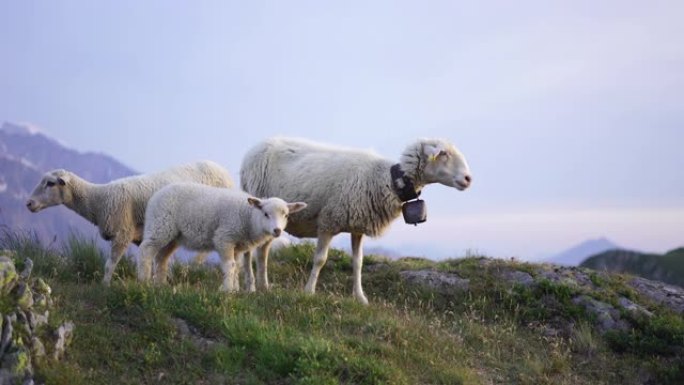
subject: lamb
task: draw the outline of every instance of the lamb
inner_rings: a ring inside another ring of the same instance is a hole
[[[235,256],[280,236],[287,223],[287,218],[290,213],[295,213],[305,208],[307,204],[303,202],[288,203],[279,198],[257,199],[244,192],[233,189],[223,189],[191,183],[175,183],[165,187],[151,197],[146,211],[144,236],[138,266],[138,277],[140,281],[147,281],[151,276],[152,258],[156,261],[155,281],[162,284],[166,279],[170,254],[179,246],[198,251],[216,251],[220,254],[223,274],[223,283],[220,290],[231,292],[237,290]],[[266,264],[257,263],[257,284],[266,287]]]
[[[62,204],[97,226],[103,239],[111,242],[111,253],[106,263],[103,281],[106,285],[110,284],[116,265],[131,242],[139,246],[142,240],[145,210],[148,201],[153,194],[166,185],[175,182],[190,181],[218,187],[232,188],[234,184],[228,172],[222,167],[212,161],[200,161],[173,168],[154,174],[132,176],[115,180],[105,184],[96,184],[88,182],[72,172],[62,169],[58,169],[47,172],[36,186],[26,205],[29,210],[35,213],[49,207]]]
[[[256,145],[244,157],[240,172],[241,186],[245,191],[255,196],[278,196],[286,200],[307,201],[307,210],[292,216],[285,230],[296,237],[318,237],[312,269],[304,291],[314,293],[320,271],[326,261],[330,243],[334,235],[343,232],[351,233],[354,284],[353,289],[355,298],[363,304],[369,303],[363,291],[361,280],[363,235],[374,237],[380,236],[400,213],[404,202],[416,198],[425,184],[438,183],[463,191],[471,185],[471,177],[468,165],[463,155],[449,141],[432,139],[419,139],[405,148],[398,164],[368,151],[333,147],[299,139],[281,138],[271,138]],[[259,259],[266,259],[268,249],[267,243],[258,250]]]

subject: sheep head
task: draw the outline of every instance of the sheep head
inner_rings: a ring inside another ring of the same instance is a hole
[[[265,234],[275,237],[279,237],[287,225],[287,221],[289,214],[295,213],[305,208],[307,204],[303,202],[299,202],[289,203],[279,198],[258,199],[250,196],[247,200],[250,205],[259,210],[256,222],[258,228],[262,229]]]
[[[446,140],[430,139],[422,139],[408,147],[402,155],[401,162],[402,170],[415,178],[415,182],[419,185],[424,185],[432,183],[439,183],[463,191],[469,187],[472,179],[467,161],[461,152],[452,144]]]
[[[37,212],[45,208],[65,203],[64,202],[66,194],[65,192],[69,174],[66,170],[58,169],[49,172],[44,175],[34,189],[26,204],[27,208],[32,212]]]

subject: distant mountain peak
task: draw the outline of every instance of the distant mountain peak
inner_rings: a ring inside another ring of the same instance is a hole
[[[564,265],[576,266],[589,257],[612,249],[621,249],[621,247],[604,236],[591,239],[582,242],[570,248],[547,259],[548,262]]]
[[[3,131],[8,134],[17,135],[28,135],[30,136],[44,133],[39,127],[33,124],[28,123],[4,122],[0,128]]]
[[[66,149],[70,149],[66,143],[51,136],[44,130],[35,124],[26,122],[11,122],[5,121],[0,128],[0,133],[7,135],[21,137],[39,137],[43,139],[57,144]]]

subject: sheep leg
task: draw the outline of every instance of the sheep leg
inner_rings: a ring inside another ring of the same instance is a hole
[[[146,281],[150,279],[152,274],[152,264],[153,256],[158,253],[158,249],[154,246],[147,240],[146,240],[141,243],[137,265],[138,281],[142,282]]]
[[[323,233],[318,236],[317,248],[314,256],[312,269],[307,283],[304,290],[307,293],[314,294],[320,271],[326,262],[329,248],[333,235],[327,233]]]
[[[256,291],[254,271],[252,265],[252,254],[250,250],[249,250],[244,253],[243,258],[243,264],[242,269],[243,267],[244,285],[244,290],[250,292],[254,292]]]
[[[356,233],[352,233],[351,236],[353,265],[353,276],[354,280],[353,289],[354,295],[357,300],[364,305],[368,304],[368,301],[363,291],[361,278],[363,259],[362,243],[363,239],[363,234]]]
[[[239,280],[240,270],[242,267],[243,260],[241,259],[243,258],[242,254],[236,254],[235,257],[235,267],[234,272],[231,278],[233,281],[233,285],[236,289],[236,291],[239,291],[240,287]]]
[[[155,258],[156,266],[155,276],[154,279],[157,284],[162,284],[166,282],[168,273],[168,268],[170,257],[175,250],[176,250],[178,246],[176,242],[174,241],[161,248],[156,254]]]
[[[272,239],[262,245],[258,247],[257,256],[257,268],[256,285],[259,290],[264,290],[264,291],[269,289],[269,285],[267,273],[267,266],[268,256],[270,249]]]
[[[111,251],[110,256],[106,263],[105,267],[105,271],[103,279],[103,283],[108,286],[110,285],[112,277],[116,267],[127,247],[130,242],[118,240],[113,240],[111,246]]]
[[[221,291],[233,292],[237,291],[238,288],[234,286],[235,281],[234,277],[236,265],[235,258],[235,249],[233,245],[228,245],[224,247],[220,253],[221,261],[221,266],[223,273],[223,282],[221,287]]]

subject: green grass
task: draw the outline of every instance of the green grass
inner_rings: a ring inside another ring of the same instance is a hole
[[[388,262],[376,257],[365,258],[364,288],[372,304],[363,307],[352,299],[351,258],[342,251],[332,249],[321,275],[317,294],[312,297],[301,292],[309,273],[314,246],[307,243],[283,249],[273,254],[268,268],[273,287],[271,292],[227,294],[218,291],[221,275],[217,266],[173,265],[168,286],[141,285],[134,280],[134,267],[129,259],[118,266],[116,279],[110,289],[100,284],[104,257],[92,241],[71,237],[65,247],[56,249],[37,244],[35,238],[14,235],[9,239],[0,239],[0,247],[18,250],[18,259],[33,258],[35,274],[46,278],[54,290],[53,322],[71,319],[76,325],[73,341],[63,361],[37,370],[39,380],[51,384],[501,384],[639,384],[649,381],[660,384],[678,384],[684,377],[683,356],[684,318],[653,306],[654,320],[635,319],[633,332],[600,336],[592,325],[592,319],[569,300],[582,289],[548,281],[534,287],[505,284],[496,273],[511,266],[534,275],[536,266],[512,261],[498,261],[484,265],[480,256],[437,262],[414,258]],[[399,271],[427,268],[453,273],[470,280],[470,291],[446,295],[403,283]],[[589,277],[607,299],[621,291],[627,292],[623,279],[603,274]],[[547,335],[545,329],[568,323],[575,325],[566,333]],[[177,326],[178,319],[186,322],[195,335],[181,335]]]

